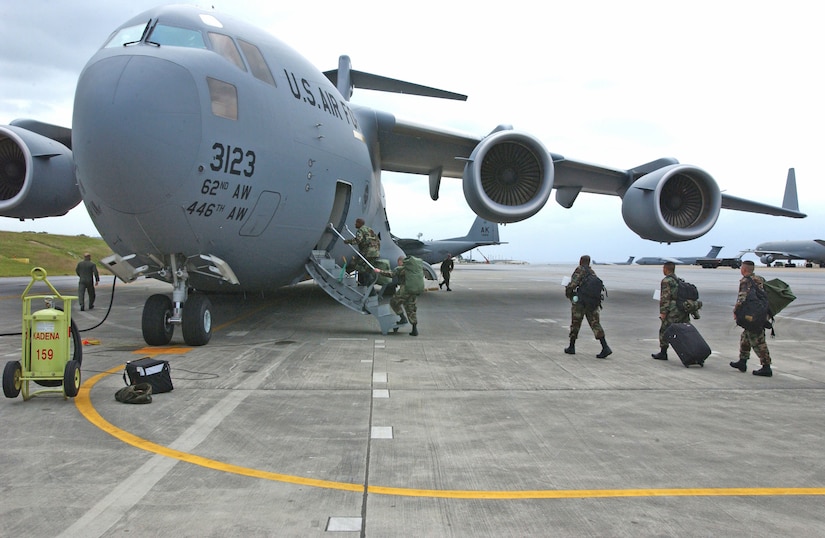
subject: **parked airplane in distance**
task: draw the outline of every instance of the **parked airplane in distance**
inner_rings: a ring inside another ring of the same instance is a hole
[[[503,244],[499,241],[498,224],[490,222],[480,217],[477,217],[467,234],[462,237],[429,241],[421,241],[417,239],[392,238],[395,242],[406,254],[415,256],[430,264],[440,263],[446,258],[448,254],[454,257],[478,247]]]
[[[465,134],[398,118],[393,113],[350,102],[356,88],[466,101],[465,95],[353,70],[348,56],[339,57],[337,70],[322,72],[291,47],[260,29],[217,12],[184,5],[166,5],[139,14],[116,29],[78,75],[71,129],[22,118],[0,128],[0,217],[27,219],[64,215],[82,200],[95,226],[114,253],[103,263],[126,283],[143,276],[169,283],[170,291],[149,296],[141,316],[144,341],[150,345],[167,345],[178,326],[187,345],[206,345],[212,334],[212,305],[207,292],[238,293],[279,288],[312,277],[330,296],[353,310],[383,318],[382,309],[338,274],[337,261],[353,254],[347,240],[358,217],[381,236],[381,257],[393,261],[404,253],[391,239],[390,218],[381,181],[382,170],[421,175],[432,199],[438,200],[442,177],[462,178],[465,199],[474,213],[491,222],[508,223],[529,219],[543,208],[554,190],[557,203],[570,209],[581,192],[620,196],[624,223],[643,239],[661,242],[690,241],[711,231],[722,208],[802,219],[800,211],[731,196],[703,169],[667,157],[626,169],[597,165],[551,153],[537,137],[502,123],[485,135]],[[17,45],[23,50],[39,38],[33,33]]]
[[[786,266],[793,266],[793,260],[805,260],[805,267],[812,267],[814,263],[825,269],[825,240],[819,239],[813,240],[792,240],[765,242],[758,245],[753,251],[759,258],[761,262],[769,266],[773,263],[779,260],[787,260]],[[782,264],[779,261],[777,265]]]
[[[696,264],[697,260],[705,258],[716,258],[716,257],[723,247],[721,246],[712,246],[710,250],[706,256],[684,257],[644,257],[636,260],[636,264],[643,265],[661,265],[667,262],[672,262],[678,265],[692,265]]]
[[[633,256],[629,256],[629,257],[626,261],[622,262],[593,262],[594,265],[630,265],[632,264],[635,257]]]

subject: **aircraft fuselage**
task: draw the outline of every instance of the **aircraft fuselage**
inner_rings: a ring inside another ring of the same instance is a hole
[[[77,177],[88,212],[105,241],[121,256],[137,255],[130,263],[162,269],[171,255],[185,261],[206,253],[230,262],[239,282],[231,291],[275,288],[302,279],[308,256],[314,248],[332,249],[334,256],[353,254],[324,229],[333,218],[338,229],[360,217],[389,240],[378,168],[373,165],[363,124],[369,121],[368,111],[353,109],[321,72],[283,43],[251,26],[188,7],[161,7],[126,22],[88,63],[79,79],[75,100],[72,139]],[[190,285],[196,289],[230,289],[219,279],[189,271]]]

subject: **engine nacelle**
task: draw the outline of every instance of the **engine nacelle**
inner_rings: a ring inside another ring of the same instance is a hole
[[[543,144],[533,136],[509,130],[496,132],[483,139],[473,151],[465,167],[463,178],[463,189],[467,203],[477,215],[491,222],[502,223],[518,222],[534,215],[545,205],[551,193],[554,177],[553,162]]]
[[[674,163],[643,176],[633,183],[623,197],[622,210],[623,217],[628,227],[644,239],[662,242],[675,242],[691,240],[700,237],[709,231],[717,221],[721,207],[721,193],[714,179],[706,172],[696,167]]]
[[[770,266],[775,260],[774,256],[770,254],[765,254],[760,257],[761,264],[762,263],[766,265],[766,266]]]
[[[62,144],[44,136],[16,126],[0,126],[0,216],[24,219],[64,215],[82,200],[75,176],[73,159],[71,150]]]

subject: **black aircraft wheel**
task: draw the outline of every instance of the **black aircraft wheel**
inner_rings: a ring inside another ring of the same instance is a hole
[[[78,362],[73,360],[67,362],[64,370],[63,389],[66,397],[74,397],[78,394],[81,382],[81,377],[80,366]]]
[[[165,295],[161,294],[156,294],[149,297],[145,303],[142,318],[142,331],[145,342],[149,345],[156,346],[168,345],[171,340],[174,330],[174,326],[170,322],[173,312],[173,307],[171,299]]]
[[[202,346],[208,343],[211,337],[212,330],[211,302],[206,295],[198,294],[194,294],[189,296],[183,307],[182,320],[183,337],[186,344],[190,346]]]
[[[4,395],[8,398],[16,398],[20,392],[22,384],[22,367],[20,361],[11,361],[6,363],[3,374],[2,382]]]

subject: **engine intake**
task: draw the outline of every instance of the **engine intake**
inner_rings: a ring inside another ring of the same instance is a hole
[[[75,179],[72,152],[65,146],[51,139],[20,127],[10,126],[0,126],[0,216],[24,219],[64,215],[81,201],[81,196]]]
[[[509,130],[493,133],[481,141],[473,151],[465,167],[463,178],[463,189],[467,203],[477,215],[491,222],[504,223],[518,222],[534,215],[546,204],[553,186],[554,172],[552,159],[540,141],[530,135]]]
[[[721,208],[721,194],[718,186],[711,176],[699,168],[687,165],[673,164],[659,169],[643,176],[633,183],[623,197],[622,210],[623,217],[628,227],[644,239],[662,242],[675,242],[691,240],[701,236],[708,232],[715,224]]]

